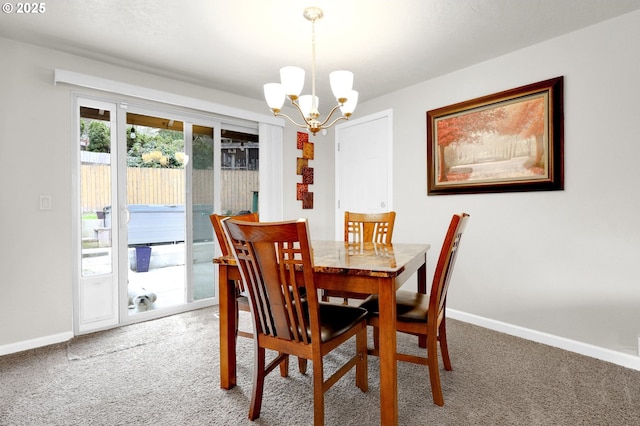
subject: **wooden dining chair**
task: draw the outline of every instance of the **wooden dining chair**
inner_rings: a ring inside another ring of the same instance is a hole
[[[228,217],[234,217],[241,220],[255,222],[259,222],[259,217],[258,212],[234,216],[228,216],[216,214],[211,214],[210,219],[223,257],[224,256],[232,256],[232,251],[222,226],[222,220]],[[241,311],[250,312],[250,306],[244,290],[241,281],[236,281],[236,324],[238,324],[238,312]],[[236,329],[236,334],[243,337],[251,338],[253,337],[253,333],[248,332]]]
[[[345,211],[344,220],[344,242],[372,242],[388,244],[392,243],[392,237],[396,214],[394,211],[378,213],[361,213]]]
[[[344,220],[344,241],[350,243],[373,242],[384,244],[391,244],[393,232],[396,214],[394,211],[378,213],[361,213],[345,211]],[[348,299],[364,299],[369,296],[364,294],[335,290],[322,290],[322,301],[329,301],[330,297],[342,298],[345,305],[348,304]]]
[[[366,321],[367,311],[363,308],[319,302],[315,283],[307,220],[303,219],[296,221],[264,223],[244,222],[229,217],[223,224],[239,267],[252,309],[256,337],[254,341],[255,348],[253,385],[249,416],[252,421],[260,416],[265,377],[279,365],[288,362],[289,354],[313,361],[314,425],[322,425],[324,421],[324,393],[343,376],[355,366],[356,372],[356,385],[364,392],[368,391],[367,362],[367,332]],[[325,380],[323,368],[323,357],[354,336],[356,348],[354,355]],[[279,355],[265,366],[265,353],[267,349],[277,351]],[[281,375],[286,376],[288,371],[281,368]]]
[[[400,290],[396,292],[397,302],[397,331],[420,336],[426,336],[427,344],[427,357],[399,353],[395,356],[398,360],[420,364],[428,366],[434,404],[442,407],[444,403],[440,380],[437,347],[439,341],[445,370],[452,370],[448,349],[446,335],[446,300],[450,281],[459,248],[460,241],[468,219],[467,213],[453,215],[444,240],[434,274],[429,296],[421,293]],[[379,345],[379,329],[378,300],[376,295],[372,295],[360,305],[369,311],[368,324],[374,327],[374,348],[369,353],[377,356]]]

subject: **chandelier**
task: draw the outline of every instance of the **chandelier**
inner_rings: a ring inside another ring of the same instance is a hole
[[[315,22],[323,17],[323,11],[316,7],[309,7],[304,10],[303,16],[312,23],[312,80],[311,95],[300,96],[304,85],[305,71],[301,67],[289,66],[283,67],[280,71],[281,83],[269,83],[264,85],[264,91],[266,102],[273,112],[274,116],[282,116],[286,118],[298,127],[305,128],[314,135],[321,130],[328,129],[340,120],[347,120],[352,114],[357,104],[358,92],[352,89],[353,81],[353,73],[345,70],[334,71],[330,73],[330,85],[337,102],[324,120],[320,121],[320,114],[318,109],[319,99],[316,95],[315,74]],[[281,109],[285,100],[285,96],[289,98],[290,102],[301,114],[304,124],[300,124],[287,115],[282,113]],[[343,115],[327,124],[338,107]]]

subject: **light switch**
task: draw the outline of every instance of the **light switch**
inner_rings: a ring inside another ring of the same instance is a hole
[[[41,210],[51,210],[52,206],[52,200],[51,195],[40,195],[39,203],[40,209]]]

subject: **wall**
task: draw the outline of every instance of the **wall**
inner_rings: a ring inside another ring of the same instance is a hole
[[[638,161],[640,154],[637,123],[640,116],[640,52],[629,43],[640,38],[640,12],[635,12],[405,89],[360,105],[356,111],[358,117],[388,108],[394,110],[394,190],[398,219],[394,232],[394,241],[414,242],[426,241],[439,248],[451,213],[465,211],[471,215],[454,276],[447,307],[459,311],[607,349],[637,356],[640,330],[640,284],[636,263],[640,257],[640,224],[633,214],[640,207]],[[426,196],[426,111],[481,96],[551,78],[564,75],[565,147],[565,191],[501,194]],[[437,249],[428,255],[432,266],[436,262]]]

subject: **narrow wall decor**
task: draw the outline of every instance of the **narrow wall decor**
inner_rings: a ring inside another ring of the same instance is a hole
[[[309,185],[314,183],[314,169],[309,166],[309,161],[314,159],[314,144],[308,140],[308,133],[301,132],[297,132],[297,148],[302,150],[302,157],[298,157],[296,160],[296,173],[302,176],[302,183],[297,183],[296,194],[296,199],[302,201],[302,209],[313,209],[313,192],[309,192]]]
[[[563,76],[433,110],[427,112],[427,167],[428,195],[522,191],[564,190],[563,158]]]

